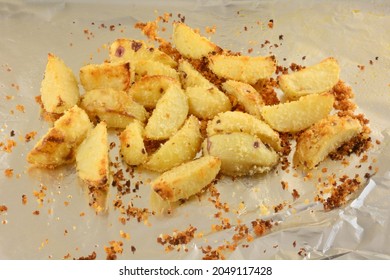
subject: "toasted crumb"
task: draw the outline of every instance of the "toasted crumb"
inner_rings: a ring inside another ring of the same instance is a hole
[[[13,177],[13,173],[14,175],[13,170],[13,169],[8,168],[10,169],[5,169],[4,172],[5,176],[9,178]]]

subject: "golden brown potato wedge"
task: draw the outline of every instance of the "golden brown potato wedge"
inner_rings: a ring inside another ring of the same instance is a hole
[[[107,128],[105,122],[100,122],[96,127],[89,131],[87,136],[77,149],[76,158],[76,167],[79,178],[87,185],[90,197],[90,205],[98,212],[104,211],[106,208],[106,202],[109,185],[110,176],[109,165],[109,150]]]
[[[131,97],[138,103],[142,105],[148,109],[154,109],[158,101],[165,92],[170,85],[174,84],[180,87],[180,82],[174,78],[162,75],[157,75],[153,76],[145,76],[140,79],[132,85],[128,92]]]
[[[167,139],[173,135],[184,123],[187,117],[189,108],[188,103],[187,97],[181,88],[175,85],[171,85],[166,91],[164,95],[158,101],[155,108],[146,125],[145,130],[145,137],[149,139],[156,140],[162,140]]]
[[[270,78],[276,69],[276,64],[273,57],[260,57],[238,56],[217,55],[209,56],[209,67],[217,76],[250,84],[254,84],[258,81],[262,79],[266,79]]]
[[[347,142],[357,135],[362,131],[362,127],[359,121],[348,116],[341,117],[334,115],[323,119],[313,125],[299,136],[296,149],[294,156],[294,164],[303,166],[309,169],[313,169],[328,156],[328,154],[334,151],[343,144]]]
[[[180,60],[178,69],[180,76],[180,80],[185,90],[188,87],[196,87],[212,88],[216,86],[213,84],[204,77],[203,77],[201,73],[196,70],[188,61],[184,60]]]
[[[159,172],[164,172],[170,169],[194,158],[199,150],[203,139],[200,130],[199,120],[194,116],[190,116],[180,130],[179,130],[166,142],[153,154],[152,154],[148,160],[143,166],[148,169]]]
[[[43,107],[46,112],[60,114],[78,104],[80,95],[79,90],[78,83],[75,76],[70,68],[66,66],[63,60],[53,54],[49,53],[46,67],[44,77],[42,81],[40,90]]]
[[[264,106],[262,109],[261,114],[264,120],[274,129],[280,132],[297,132],[305,129],[328,115],[332,111],[334,100],[334,96],[331,94],[311,94],[313,95],[302,96],[299,100],[270,106]]]
[[[243,106],[246,112],[259,118],[261,118],[261,109],[265,104],[260,94],[249,84],[232,80],[228,80],[222,84],[223,90],[229,95],[233,96],[237,101],[237,103]]]
[[[170,170],[165,172],[150,183],[153,189],[162,199],[174,202],[182,199],[186,199],[198,193],[215,179],[220,170],[221,162],[218,158],[211,156],[205,156],[195,160],[182,164]]]
[[[128,124],[124,131],[120,135],[119,140],[120,138],[120,151],[122,155],[125,162],[129,165],[133,165],[137,166],[143,163],[147,160],[147,153],[145,148],[143,136],[144,136],[144,128],[142,123],[138,120],[134,120]]]
[[[268,124],[257,118],[252,115],[243,112],[235,111],[230,111],[221,113],[208,122],[206,131],[208,136],[212,136],[216,134],[228,134],[234,132],[242,132],[250,134],[257,137],[264,143],[270,146],[277,151],[281,151],[281,140],[278,133],[271,128]]]
[[[189,108],[189,113],[192,114],[201,119],[211,119],[219,113],[228,111],[232,108],[229,98],[222,92],[218,88],[214,87],[209,88],[196,86],[191,87],[187,87],[185,92],[188,98]]]
[[[170,56],[154,47],[148,45],[144,42],[139,40],[125,39],[121,38],[114,41],[111,45],[109,49],[109,56],[111,62],[129,62],[129,61],[133,63],[141,60],[152,61],[158,62],[170,67],[176,67],[177,65],[176,61],[171,58]]]
[[[332,57],[326,59],[315,65],[307,67],[296,72],[291,73],[282,75],[278,77],[278,82],[281,89],[286,95],[288,99],[297,99],[302,96],[310,94],[322,93],[330,91],[337,83],[339,79],[340,68],[336,59]]]
[[[27,156],[27,160],[29,163],[39,167],[48,168],[54,168],[67,163],[73,162],[75,158],[75,150],[79,144],[83,141],[92,126],[87,114],[76,105],[68,110],[55,122],[53,127],[41,138]]]
[[[206,38],[197,33],[191,28],[185,24],[180,22],[176,22],[173,26],[173,42],[176,48],[183,56],[195,59],[199,59],[206,56],[211,53],[221,51],[221,48],[216,45]]]
[[[239,132],[233,132],[229,134],[216,134],[207,138],[202,145],[203,155],[210,155],[219,158],[221,161],[221,173],[226,175],[235,176],[242,176],[251,175],[268,171],[278,163],[279,157],[277,153],[263,144],[260,139],[250,134]]]
[[[144,122],[146,121],[148,114],[143,106],[134,101],[125,91],[118,91],[111,89],[98,89],[96,90],[88,91],[82,98],[80,106],[87,112],[91,119],[97,122],[104,120],[108,127],[120,128],[124,128],[134,119]]]
[[[131,85],[134,80],[135,71],[131,69],[129,61],[124,63],[113,63],[93,64],[89,64],[81,68],[79,75],[81,84],[86,91],[97,89],[106,88],[111,88],[117,90],[127,91]]]
[[[137,81],[143,77],[146,76],[164,75],[172,78],[178,80],[180,79],[178,73],[175,69],[163,64],[163,63],[157,61],[149,60],[139,60],[141,61],[137,61],[135,68],[135,80]]]

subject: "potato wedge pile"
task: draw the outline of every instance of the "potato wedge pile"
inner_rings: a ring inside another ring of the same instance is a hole
[[[176,54],[165,52],[143,41],[123,38],[115,40],[110,46],[108,59],[103,64],[89,64],[81,67],[79,73],[80,83],[85,92],[81,95],[75,76],[60,58],[50,53],[41,89],[42,108],[47,112],[59,114],[60,117],[27,156],[28,162],[39,167],[52,168],[75,161],[79,177],[89,188],[96,209],[103,210],[105,204],[96,197],[107,192],[110,181],[108,135],[110,129],[120,130],[120,153],[126,165],[139,166],[159,174],[151,183],[152,199],[160,205],[168,205],[196,194],[216,179],[218,173],[230,176],[249,176],[270,171],[277,166],[283,149],[280,133],[300,133],[294,158],[296,163],[310,169],[314,168],[334,150],[361,132],[362,128],[357,119],[331,115],[335,98],[330,92],[339,80],[339,67],[335,58],[328,58],[319,63],[289,74],[279,75],[276,79],[286,101],[273,105],[266,105],[266,97],[259,92],[255,85],[274,79],[277,61],[273,56],[245,56],[223,49],[185,24],[177,22],[173,24],[173,48]],[[150,149],[150,143],[155,143],[158,149]]]

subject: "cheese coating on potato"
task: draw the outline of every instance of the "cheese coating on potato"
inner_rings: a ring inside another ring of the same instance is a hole
[[[135,67],[135,80],[137,81],[143,77],[145,76],[149,76],[160,75],[168,76],[174,79],[179,80],[179,75],[175,69],[168,66],[158,61],[148,60],[141,60],[136,62]]]
[[[200,132],[200,127],[199,120],[194,116],[190,116],[179,131],[178,131],[154,153],[143,166],[148,169],[159,172],[164,172],[183,163],[193,159],[196,155],[200,148],[202,140],[202,136]]]
[[[144,143],[144,128],[142,123],[138,120],[134,120],[128,124],[126,128],[122,132],[119,137],[120,143],[120,151],[122,155],[125,162],[129,165],[133,165],[137,166],[143,163],[147,160],[147,154]]]
[[[286,95],[290,99],[297,99],[302,96],[310,94],[322,93],[330,91],[337,83],[339,79],[340,68],[336,59],[330,57],[326,59],[315,65],[307,67],[296,72],[291,73],[282,75],[278,77],[278,82],[281,89]]]
[[[217,76],[250,84],[255,84],[257,81],[270,78],[276,69],[276,65],[274,59],[271,57],[263,57],[237,56],[217,55],[213,55],[209,57],[209,67]]]
[[[233,132],[228,134],[216,134],[207,138],[202,145],[203,154],[218,157],[221,161],[221,173],[230,176],[242,176],[251,175],[268,171],[278,163],[279,157],[277,153],[264,145],[260,139],[255,136],[241,132]]]
[[[186,96],[181,88],[172,84],[167,90],[165,94],[160,98],[147,123],[145,129],[145,137],[149,139],[156,140],[162,140],[167,139],[170,137],[182,126],[186,119],[189,111],[187,96]]]
[[[359,121],[348,116],[342,117],[335,115],[321,120],[313,125],[298,137],[296,150],[294,156],[294,165],[302,165],[309,169],[313,169],[328,156],[328,154],[334,151],[343,144],[347,142],[357,135],[362,131],[362,127]]]
[[[188,61],[184,60],[180,60],[178,68],[179,73],[180,77],[180,80],[184,89],[188,87],[198,87],[211,88],[216,86],[213,84],[204,77],[203,77],[201,73],[196,70]]]
[[[197,159],[180,165],[165,172],[151,182],[152,189],[163,199],[172,202],[182,199],[186,199],[198,193],[215,179],[221,167],[221,160],[212,156],[204,156]]]
[[[62,114],[65,111],[71,108],[78,103],[80,95],[79,92],[78,83],[75,76],[70,68],[65,64],[63,60],[53,54],[49,53],[46,67],[40,90],[42,103],[45,110],[50,113]]]
[[[31,164],[39,167],[48,168],[54,168],[64,164],[73,162],[75,158],[75,151],[78,146],[84,139],[89,131],[92,127],[92,123],[90,121],[86,112],[75,105],[75,106],[65,112],[59,119],[55,121],[54,126],[39,140],[31,151],[27,154],[27,161]]]
[[[334,97],[332,94],[313,94],[311,95],[304,96],[299,99],[300,100],[268,106],[264,106],[261,111],[261,115],[265,121],[275,130],[281,132],[297,132],[306,129],[316,122],[329,115],[333,107]]]
[[[148,109],[154,109],[158,101],[168,88],[170,85],[174,84],[180,87],[180,82],[174,78],[162,75],[155,75],[151,76],[145,76],[140,79],[132,85],[128,92],[131,97],[138,103],[142,105]]]
[[[134,119],[144,122],[146,121],[148,114],[143,106],[134,101],[125,91],[118,91],[111,89],[97,89],[86,92],[82,98],[80,106],[87,112],[91,120],[98,122],[104,120],[108,127],[124,128]]]
[[[228,95],[232,95],[237,101],[237,103],[243,106],[246,112],[257,117],[261,118],[261,109],[265,104],[260,94],[256,90],[255,88],[250,85],[245,83],[232,80],[228,80],[222,84],[223,89]]]
[[[152,46],[146,44],[145,41],[120,38],[114,41],[111,45],[109,49],[109,56],[111,62],[129,62],[134,63],[142,60],[149,61],[153,61],[158,62],[165,65],[169,67],[176,67],[177,65],[176,61],[172,59],[169,55]]]
[[[212,136],[216,134],[228,134],[234,132],[242,132],[250,134],[259,138],[263,143],[267,144],[272,147],[276,151],[281,151],[281,140],[278,133],[275,131],[267,124],[261,120],[249,114],[243,112],[235,111],[229,111],[227,112],[221,113],[208,122],[206,131],[208,136]]]
[[[222,50],[220,48],[205,37],[202,36],[184,23],[175,22],[173,25],[173,42],[176,48],[183,56],[195,59],[199,59],[208,55],[213,52],[218,52]]]
[[[86,91],[97,89],[106,88],[111,88],[117,90],[127,91],[130,87],[134,79],[135,72],[131,67],[130,62],[124,63],[113,63],[93,64],[89,64],[81,68],[79,75],[81,84]]]

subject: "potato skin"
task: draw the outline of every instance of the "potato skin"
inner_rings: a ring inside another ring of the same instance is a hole
[[[362,126],[358,120],[348,116],[341,117],[334,115],[323,119],[316,123],[300,135],[297,141],[297,145],[293,160],[295,166],[302,166],[308,169],[313,169],[328,156],[328,154],[334,151],[343,144],[347,142],[359,134],[362,130]]]
[[[170,137],[182,126],[186,119],[189,111],[188,102],[187,98],[182,89],[178,86],[172,85],[167,90],[165,94],[160,98],[145,127],[145,137],[149,139],[156,140],[162,140],[167,139]]]
[[[229,134],[217,134],[205,139],[202,145],[203,154],[218,157],[221,161],[221,173],[230,176],[245,176],[268,171],[278,163],[279,155],[274,151],[266,147],[259,138],[246,133],[238,132],[234,132]]]
[[[49,113],[62,114],[67,110],[78,104],[80,96],[77,80],[71,69],[67,66],[63,60],[53,54],[49,53],[48,55],[48,59],[43,80],[42,80],[40,92],[41,94],[41,98],[44,110]]]
[[[91,64],[84,66],[80,70],[79,75],[81,84],[86,91],[103,88],[111,88],[115,90],[119,90],[126,91],[130,88],[131,84],[134,80],[135,71],[131,69],[129,61],[125,63],[111,63],[95,64]]]
[[[220,170],[221,162],[218,158],[211,156],[204,156],[197,159],[180,165],[170,170],[165,172],[151,182],[152,189],[163,199],[172,202],[182,199],[188,199],[189,197],[198,193],[215,179]]]
[[[119,140],[120,138],[120,151],[122,155],[125,162],[129,165],[133,165],[137,166],[143,163],[147,160],[147,154],[144,143],[144,128],[142,123],[138,120],[134,120],[129,124],[128,124],[124,131],[120,134]]]
[[[84,139],[89,131],[92,127],[92,125],[86,113],[76,105],[68,110],[55,122],[53,127],[39,140],[31,151],[27,154],[27,160],[29,163],[38,167],[47,168],[55,168],[61,165],[73,162],[75,158],[75,151],[77,147]]]
[[[309,127],[313,124],[329,115],[329,114],[333,108],[334,96],[328,93],[326,94],[314,94],[301,97],[299,100],[283,103],[276,105],[264,106],[261,111],[261,115],[267,124],[268,123],[274,130],[281,132],[289,132],[293,133],[301,131]]]
[[[137,103],[124,91],[118,91],[111,89],[97,89],[86,92],[82,98],[80,106],[85,110],[93,121],[98,122],[102,120],[105,121],[108,127],[120,128],[124,128],[134,119],[144,122],[146,121],[148,114],[143,106]]]
[[[170,169],[194,158],[199,150],[203,139],[200,130],[199,120],[194,116],[190,116],[179,131],[178,131],[154,153],[143,166],[148,169],[159,172],[164,172]]]

